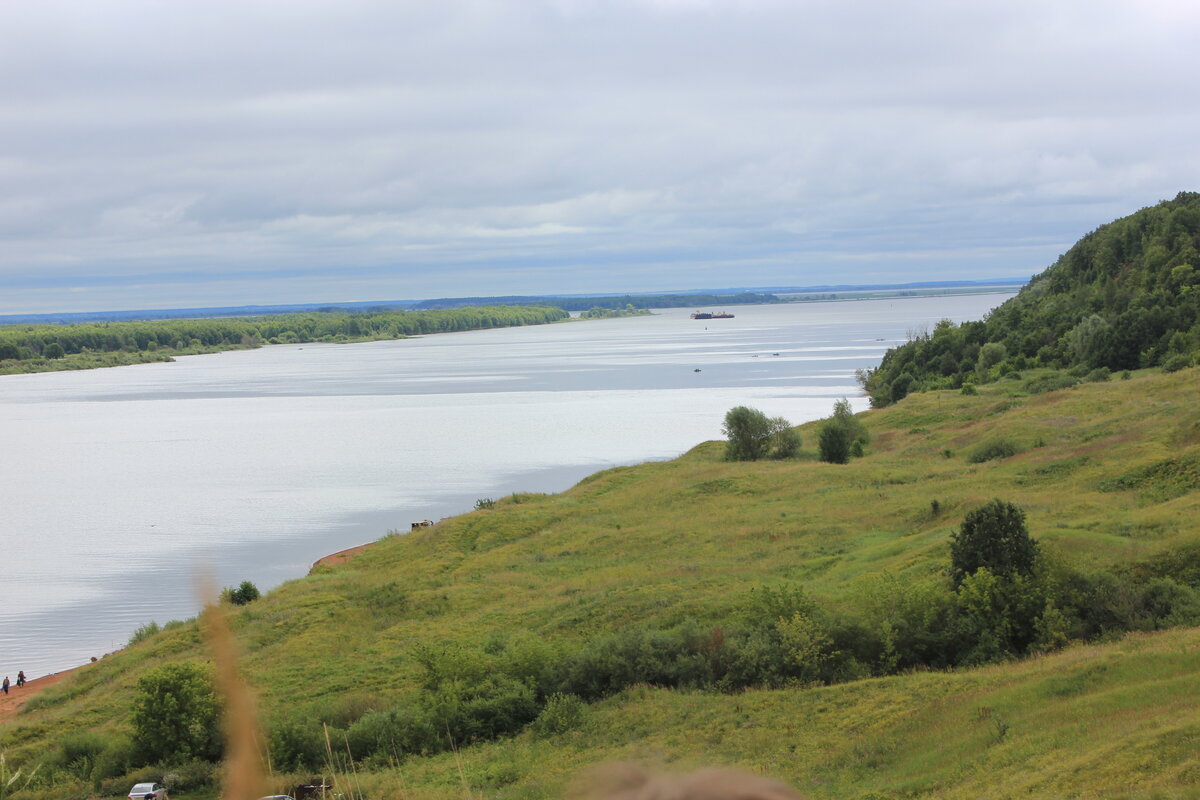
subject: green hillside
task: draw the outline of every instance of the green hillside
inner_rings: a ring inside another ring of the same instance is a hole
[[[558,797],[579,768],[632,757],[676,769],[716,762],[762,769],[817,797],[1200,797],[1200,711],[1189,701],[1199,688],[1200,556],[1200,370],[1181,369],[1030,394],[1027,376],[1002,378],[975,393],[929,391],[861,416],[872,438],[864,456],[841,466],[815,460],[818,422],[801,427],[805,452],[794,461],[723,462],[723,443],[706,443],[675,460],[601,472],[560,495],[515,495],[412,535],[386,537],[342,566],[319,568],[234,612],[246,677],[259,694],[278,788],[330,771],[323,736],[328,725],[343,788],[357,796],[463,796],[463,783],[488,797]],[[171,774],[179,790],[211,797],[211,768],[196,762],[141,768],[129,721],[139,679],[165,663],[208,661],[196,623],[177,624],[82,670],[0,726],[6,769],[38,770],[28,785],[16,780],[14,796],[124,794],[132,777]],[[970,578],[956,591],[949,578],[949,540],[966,513],[994,497],[1019,505],[1042,552],[1035,577],[995,583]],[[1007,442],[1007,456],[979,461],[980,445]]]
[[[1200,192],[1181,192],[1177,197],[1105,225],[1088,234],[1012,298],[993,311],[986,320],[955,325],[945,322],[888,353],[879,367],[862,377],[875,407],[887,405],[911,391],[959,387],[967,382],[982,383],[1033,367],[1072,368],[1077,379],[1094,370],[1121,370],[1160,366],[1176,370],[1200,361]]]

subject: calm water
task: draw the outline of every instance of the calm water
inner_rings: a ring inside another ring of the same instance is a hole
[[[178,359],[176,363],[79,372],[0,377],[0,571],[0,673],[38,675],[76,665],[120,647],[141,623],[191,617],[197,609],[193,584],[197,572],[214,573],[223,586],[250,579],[263,590],[303,574],[322,555],[378,538],[390,529],[469,510],[475,499],[518,491],[559,491],[599,468],[678,455],[700,441],[718,438],[725,410],[742,403],[799,422],[827,415],[835,399],[845,396],[862,409],[853,370],[876,365],[886,348],[903,341],[908,331],[942,318],[977,319],[1008,296],[989,295],[734,308],[733,320],[692,321],[687,310],[670,310],[648,317],[451,334],[400,341],[342,345],[292,345]]]

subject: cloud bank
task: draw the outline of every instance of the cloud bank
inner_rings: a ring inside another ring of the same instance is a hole
[[[49,0],[0,6],[0,299],[0,313],[563,292],[592,292],[1020,276],[1038,272],[1083,233],[1117,216],[1200,185],[1200,90],[1196,81],[1200,12],[1192,2],[880,2],[732,0],[451,0],[161,3],[148,0]]]

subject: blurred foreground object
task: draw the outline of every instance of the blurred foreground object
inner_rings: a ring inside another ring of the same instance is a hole
[[[750,773],[721,768],[708,768],[680,776],[653,775],[633,764],[618,764],[598,768],[589,772],[578,781],[573,795],[592,800],[803,800],[803,796],[785,784]]]

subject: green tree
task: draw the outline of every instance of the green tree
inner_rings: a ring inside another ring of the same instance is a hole
[[[728,440],[725,452],[725,459],[731,461],[756,461],[766,455],[769,439],[772,431],[770,420],[760,411],[743,406],[738,406],[726,413],[722,429]]]
[[[801,443],[800,436],[783,417],[768,418],[762,411],[739,405],[727,412],[722,429],[728,439],[724,459],[731,461],[751,461],[766,458],[790,458],[798,452]]]
[[[250,581],[244,581],[235,589],[229,590],[228,597],[231,603],[240,606],[249,604],[260,597],[260,593],[256,586]]]
[[[211,677],[207,669],[194,661],[162,665],[147,673],[138,681],[132,710],[133,742],[142,763],[167,763],[197,759],[216,760],[221,754],[218,705]]]
[[[818,447],[821,460],[829,463],[840,464],[848,463],[853,440],[850,431],[835,419],[829,419],[820,427],[818,438]]]
[[[1030,536],[1026,527],[1024,512],[1014,504],[996,499],[969,512],[964,519],[958,531],[951,535],[951,571],[955,586],[960,585],[965,578],[983,567],[998,578],[1011,578],[1018,575],[1029,577],[1033,574],[1037,553],[1037,544]]]
[[[852,442],[858,442],[865,446],[870,442],[870,436],[865,426],[852,410],[849,402],[845,397],[834,403],[833,412],[833,419],[843,426],[851,437]]]

